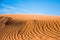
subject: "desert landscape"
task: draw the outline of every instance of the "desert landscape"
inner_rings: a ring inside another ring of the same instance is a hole
[[[28,15],[24,14],[26,15],[22,14],[0,14],[0,40],[60,40],[60,16],[55,16],[41,15]]]

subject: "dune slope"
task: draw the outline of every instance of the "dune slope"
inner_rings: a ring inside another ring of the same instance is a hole
[[[51,16],[37,15],[22,15],[16,14],[18,15],[13,15],[9,14],[11,15],[5,14],[7,15],[0,15],[0,40],[60,40],[60,17],[58,16]]]

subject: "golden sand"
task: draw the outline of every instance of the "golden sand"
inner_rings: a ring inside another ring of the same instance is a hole
[[[29,15],[15,14],[2,14],[4,15],[0,14],[0,40],[60,40],[60,16],[54,16],[40,15]]]

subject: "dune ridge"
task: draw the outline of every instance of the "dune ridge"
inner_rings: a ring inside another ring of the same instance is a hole
[[[31,16],[29,15],[28,17],[27,15],[2,15],[0,16],[0,40],[60,40],[60,17],[57,16],[38,16],[38,15],[36,15],[34,16],[34,15],[31,15]],[[32,17],[31,17],[32,16]]]

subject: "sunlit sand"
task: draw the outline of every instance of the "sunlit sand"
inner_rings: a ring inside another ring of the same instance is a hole
[[[60,16],[55,16],[41,15],[33,15],[19,14],[0,14],[0,40],[60,40]]]

